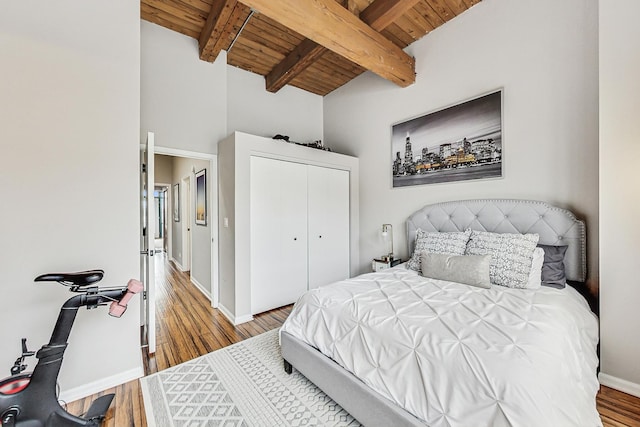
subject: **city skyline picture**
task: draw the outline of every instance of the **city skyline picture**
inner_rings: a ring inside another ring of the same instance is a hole
[[[502,90],[498,91],[434,112],[393,125],[391,146],[392,150],[391,164],[393,181],[393,187],[400,187],[467,180],[498,178],[502,176]]]

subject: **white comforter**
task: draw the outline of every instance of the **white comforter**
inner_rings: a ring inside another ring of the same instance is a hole
[[[300,298],[282,329],[316,348],[354,374],[376,391],[434,427],[445,426],[497,427],[502,426],[602,426],[595,404],[595,398],[599,385],[596,377],[598,328],[596,319],[581,296],[571,287],[561,290],[543,287],[538,290],[511,289],[495,286],[490,289],[482,289],[456,283],[427,279],[410,270],[398,267],[381,272],[368,274],[310,291]]]

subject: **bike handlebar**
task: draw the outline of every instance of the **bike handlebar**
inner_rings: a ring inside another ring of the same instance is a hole
[[[117,301],[112,302],[109,309],[109,313],[111,316],[119,318],[123,315],[127,308],[127,304],[132,297],[143,290],[143,284],[139,281],[134,279],[130,279],[127,285],[126,291],[122,297]]]
[[[141,291],[143,287],[142,283],[134,279],[130,279],[126,288],[113,288],[107,289],[103,288],[99,288],[88,290],[84,293],[76,295],[69,299],[64,303],[60,313],[50,341],[51,345],[67,344],[66,343],[78,309],[82,307],[94,308],[107,303],[111,303],[110,313],[112,316],[119,317],[125,312],[127,304],[134,294]]]

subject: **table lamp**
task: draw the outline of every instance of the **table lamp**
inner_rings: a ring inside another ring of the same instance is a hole
[[[389,249],[388,254],[382,259],[387,259],[389,262],[393,260],[393,230],[391,224],[382,224],[382,235],[383,241],[388,242],[388,246],[384,249]]]

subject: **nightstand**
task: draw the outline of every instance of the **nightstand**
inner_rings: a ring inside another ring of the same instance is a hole
[[[372,271],[376,272],[379,271],[393,267],[401,263],[403,261],[400,259],[385,260],[381,259],[374,259],[372,262]]]

